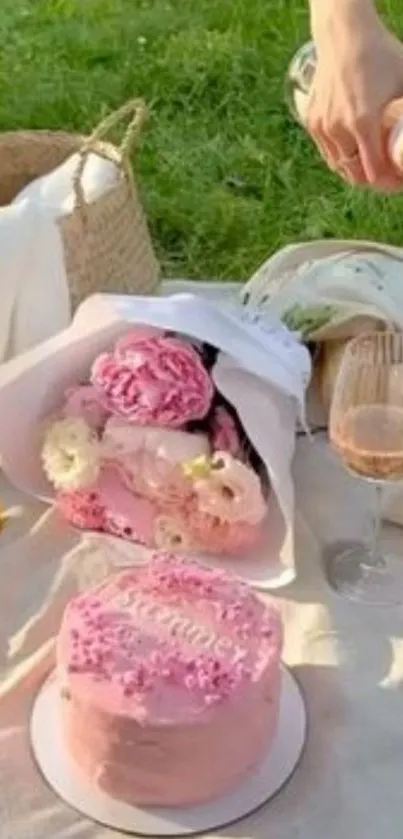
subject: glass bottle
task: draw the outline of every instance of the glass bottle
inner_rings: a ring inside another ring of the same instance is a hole
[[[316,68],[317,58],[315,43],[311,41],[303,45],[296,53],[289,66],[286,78],[286,98],[292,112],[297,121],[303,126],[305,121],[310,91]],[[397,169],[403,172],[403,99],[398,99],[391,102],[385,109],[382,122],[385,129],[389,134],[387,146],[390,157]]]

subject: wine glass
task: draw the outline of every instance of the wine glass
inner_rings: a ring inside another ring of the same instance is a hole
[[[329,583],[339,593],[354,600],[375,605],[396,605],[403,602],[403,559],[385,555],[381,549],[382,490],[386,482],[403,480],[403,331],[386,331],[364,334],[351,341],[344,354],[336,382],[330,415],[330,441],[348,470],[355,475],[373,482],[376,494],[375,522],[372,543],[369,547],[355,545],[332,557],[327,568]]]
[[[286,102],[294,118],[299,122],[303,121],[303,116],[316,68],[317,59],[316,48],[313,41],[310,41],[299,48],[292,60],[288,69],[285,80],[285,96]]]

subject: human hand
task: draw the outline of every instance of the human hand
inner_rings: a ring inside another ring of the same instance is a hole
[[[348,4],[348,0],[341,0],[332,8],[332,4],[326,5],[323,0],[319,0],[321,12],[312,16],[312,33],[317,47],[317,65],[306,115],[307,128],[328,165],[350,182],[369,185],[380,190],[389,191],[403,188],[403,175],[397,171],[390,159],[387,148],[387,133],[381,122],[385,108],[392,100],[403,96],[403,45],[387,31],[372,6],[365,1]]]

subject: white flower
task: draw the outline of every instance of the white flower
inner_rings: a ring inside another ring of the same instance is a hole
[[[221,521],[232,522],[244,521],[253,524],[258,524],[264,517],[267,511],[266,503],[264,498],[260,479],[253,469],[240,461],[227,452],[217,451],[211,459],[209,471],[197,477],[194,482],[194,489],[198,502],[199,508],[202,512],[218,517]]]
[[[82,418],[67,418],[55,422],[47,429],[41,455],[44,470],[48,478],[57,490],[71,491],[80,490],[93,484],[97,480],[100,469],[100,452],[98,440],[95,434]]]

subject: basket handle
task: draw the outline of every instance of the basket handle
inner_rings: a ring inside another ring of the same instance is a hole
[[[86,161],[91,151],[96,150],[97,143],[106,137],[112,128],[125,118],[131,116],[129,123],[119,148],[122,166],[128,162],[134,144],[138,139],[147,117],[147,109],[145,103],[142,99],[132,99],[103,119],[84,143],[79,153],[79,162],[73,180],[73,187],[75,195],[77,208],[83,208],[85,204],[85,199],[82,187],[82,177]],[[116,163],[115,159],[111,155],[110,159]],[[108,158],[107,153],[103,155]]]

